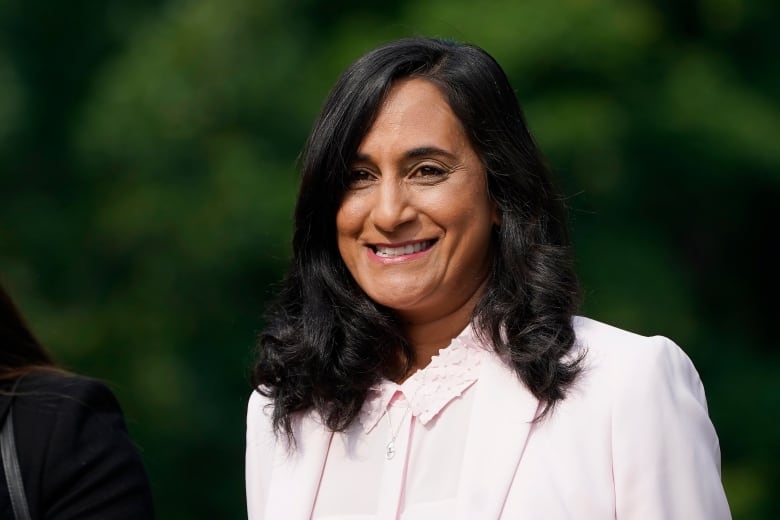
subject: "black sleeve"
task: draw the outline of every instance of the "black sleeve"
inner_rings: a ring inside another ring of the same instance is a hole
[[[34,387],[27,386],[25,393],[17,397],[14,405],[18,447],[28,500],[33,517],[55,520],[97,520],[154,519],[152,496],[147,477],[138,452],[128,434],[118,402],[108,388],[100,382],[80,377],[47,377],[36,380]]]

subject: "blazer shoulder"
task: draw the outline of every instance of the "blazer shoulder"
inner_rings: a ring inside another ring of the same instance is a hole
[[[76,408],[84,408],[96,411],[103,410],[114,410],[121,412],[119,403],[113,393],[106,384],[98,380],[65,372],[53,371],[46,370],[32,373],[24,376],[18,384],[15,398],[27,404],[35,405],[47,409],[59,410],[61,406]]]
[[[83,425],[89,426],[87,430],[95,434],[121,432],[125,435],[126,426],[120,405],[114,394],[105,383],[95,379],[63,372],[49,371],[43,371],[25,375],[19,382],[14,397],[14,405],[15,413],[27,418],[19,423],[17,428],[38,427],[30,425],[57,424],[65,431],[80,431]]]
[[[642,336],[585,318],[575,320],[579,348],[586,349],[584,380],[591,391],[589,411],[604,410],[601,434],[609,439],[616,500],[616,517],[621,518],[659,518],[722,519],[730,517],[727,503],[720,479],[720,451],[717,435],[708,414],[704,389],[695,367],[684,351],[670,339],[662,336]]]
[[[583,377],[588,383],[597,385],[608,384],[615,392],[627,387],[635,389],[645,388],[649,394],[659,384],[687,387],[701,403],[706,403],[703,387],[698,373],[688,355],[672,340],[663,336],[645,336],[624,330],[592,319],[576,317],[574,323],[577,340],[575,352],[584,353]]]
[[[645,348],[660,338],[667,339],[660,336],[645,336],[629,331],[589,318],[576,316],[573,321],[578,347],[590,350],[594,348],[600,351],[607,351],[615,349],[627,349]]]
[[[18,385],[13,405],[17,442],[25,485],[34,516],[92,518],[154,518],[151,492],[140,455],[128,432],[118,401],[105,383],[85,377],[56,371],[42,372],[26,375]]]
[[[577,316],[574,321],[574,326],[576,337],[576,344],[575,351],[584,352],[587,358],[603,362],[624,363],[631,364],[638,363],[643,364],[664,361],[678,365],[692,365],[689,356],[672,340],[662,335],[645,336],[591,319]]]

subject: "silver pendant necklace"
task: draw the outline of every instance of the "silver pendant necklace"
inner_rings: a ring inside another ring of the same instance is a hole
[[[394,443],[406,416],[409,412],[412,406],[407,406],[405,409],[397,428],[394,427],[391,415],[391,408],[387,409],[385,414],[388,418],[390,439],[386,446],[385,457],[387,461],[394,457],[396,452]]]

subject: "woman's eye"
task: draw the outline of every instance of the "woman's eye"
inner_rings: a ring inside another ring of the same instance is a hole
[[[434,176],[443,176],[446,172],[445,170],[439,167],[429,165],[425,165],[418,168],[418,174],[425,177]]]
[[[366,170],[360,169],[355,169],[350,171],[347,178],[348,185],[353,185],[370,180],[371,178],[371,173]]]

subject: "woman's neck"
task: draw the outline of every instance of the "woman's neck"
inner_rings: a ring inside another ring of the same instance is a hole
[[[414,353],[415,359],[408,372],[396,382],[401,383],[418,370],[426,367],[440,350],[450,344],[453,338],[457,337],[466,327],[470,323],[474,309],[483,291],[479,289],[462,305],[453,311],[434,319],[418,320],[410,319],[405,322],[405,333]]]

